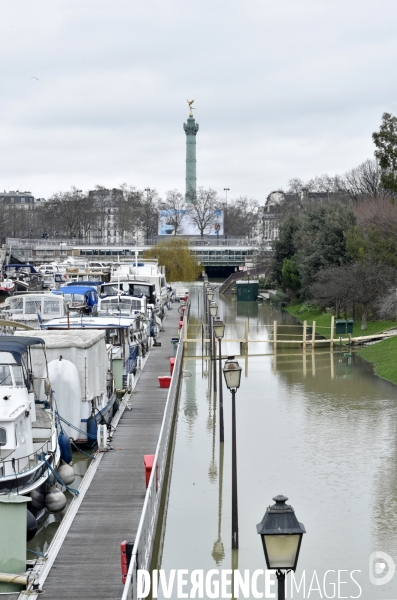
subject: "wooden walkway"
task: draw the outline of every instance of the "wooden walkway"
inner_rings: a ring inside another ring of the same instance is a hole
[[[133,540],[137,529],[145,496],[145,476],[142,456],[155,453],[168,391],[159,387],[157,376],[169,375],[169,357],[173,355],[171,339],[177,335],[179,315],[177,310],[180,304],[173,304],[173,309],[168,314],[164,324],[165,332],[160,334],[161,347],[153,347],[134,391],[131,411],[125,410],[117,426],[112,443],[114,450],[103,457],[44,585],[46,600],[72,600],[76,599],[93,600],[120,600],[123,591],[120,562],[120,544],[124,539]]]

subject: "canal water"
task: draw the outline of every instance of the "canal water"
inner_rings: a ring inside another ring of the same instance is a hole
[[[239,550],[231,552],[231,395],[224,385],[225,446],[219,444],[218,394],[214,393],[209,361],[201,356],[202,290],[199,285],[193,289],[189,337],[200,341],[190,343],[183,367],[186,376],[182,382],[169,498],[164,520],[163,540],[156,567],[164,569],[167,577],[172,569],[186,569],[188,581],[193,570],[202,569],[205,577],[210,570],[238,569],[242,574],[265,568],[264,554],[256,527],[275,494],[286,494],[305,530],[295,579],[300,582],[304,573],[304,582],[298,594],[287,577],[287,596],[296,598],[357,597],[368,599],[397,599],[397,574],[389,583],[381,584],[392,565],[382,559],[370,565],[371,554],[381,550],[397,562],[397,406],[396,387],[373,375],[372,366],[355,355],[345,357],[346,350],[323,348],[303,352],[298,346],[286,345],[274,352],[271,342],[250,343],[247,355],[240,355],[240,343],[223,341],[222,355],[235,354],[243,370],[241,384],[236,396],[239,524]],[[249,320],[249,338],[266,339],[274,321],[291,327],[279,328],[291,340],[299,331],[294,318],[266,304],[236,302],[236,298],[216,295],[220,315],[226,324],[226,337],[230,339],[244,338],[245,322]],[[258,575],[258,591],[265,593],[264,576]],[[166,596],[160,589],[158,598],[177,597],[175,585],[173,594]],[[369,573],[370,568],[375,578],[371,584]],[[190,583],[182,590],[189,593]],[[278,591],[275,584],[269,591]]]
[[[27,560],[35,560],[37,556],[46,553],[65,515],[70,504],[74,497],[73,493],[63,488],[62,489],[66,497],[67,503],[65,509],[59,513],[53,514],[48,514],[44,520],[39,524],[38,531],[34,538],[27,544]],[[89,455],[93,454],[94,450],[89,449],[84,451],[76,450],[73,451],[73,459],[72,464],[75,474],[75,478],[73,482],[69,487],[78,490],[82,482],[84,476],[92,460]]]

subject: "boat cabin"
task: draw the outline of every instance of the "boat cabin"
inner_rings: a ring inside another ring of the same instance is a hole
[[[109,283],[106,283],[101,286],[101,292],[100,297],[103,298],[110,296],[115,296],[128,295],[136,297],[146,296],[147,304],[156,305],[157,301],[157,296],[154,284],[143,280],[126,280],[121,279],[118,281],[113,281]]]
[[[104,298],[100,298],[98,304],[98,313],[100,316],[109,315],[120,315],[128,317],[141,313],[147,316],[147,301],[146,296],[143,295],[139,296],[118,295],[114,296],[108,296]]]
[[[53,295],[62,295],[67,303],[69,310],[82,312],[86,314],[91,314],[96,312],[98,303],[98,294],[95,287],[86,285],[64,285],[66,286],[61,286],[59,290],[53,290]]]
[[[29,294],[22,294],[7,298],[2,311],[2,316],[10,321],[27,322],[31,322],[36,323],[49,320],[67,315],[67,308],[65,300],[62,296],[56,296],[51,293],[45,293],[37,294],[31,293]]]
[[[54,419],[47,414],[44,405],[48,406],[47,412],[52,412],[47,365],[45,354],[44,342],[41,338],[29,336],[21,338],[14,336],[0,336],[0,493],[5,494],[10,493],[27,494],[42,485],[48,475],[48,469],[45,463],[45,459],[56,465],[55,451],[57,446]],[[41,354],[39,369],[32,368],[31,350],[33,346],[38,347]]]
[[[93,329],[104,330],[106,342],[109,346],[110,360],[112,370],[115,381],[115,387],[118,389],[125,389],[128,384],[130,374],[135,374],[138,363],[138,357],[145,354],[148,348],[148,333],[149,329],[147,319],[138,314],[134,318],[128,317],[105,316],[91,317],[78,317],[55,319],[42,324],[43,329],[53,330],[76,329],[86,330],[87,329]]]

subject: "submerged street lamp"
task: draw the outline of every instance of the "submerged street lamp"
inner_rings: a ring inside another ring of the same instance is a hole
[[[224,366],[223,371],[225,382],[232,395],[232,549],[238,549],[239,544],[238,539],[238,507],[237,484],[237,460],[236,437],[236,422],[235,399],[235,395],[238,388],[240,387],[241,375],[242,370],[238,362],[233,356],[229,356]]]
[[[224,428],[223,405],[223,397],[222,374],[222,353],[221,342],[224,336],[225,326],[222,320],[218,317],[214,322],[214,332],[219,344],[219,421],[220,439],[220,443],[224,443]]]
[[[262,521],[257,526],[257,533],[261,536],[266,562],[268,569],[276,570],[276,574],[278,581],[278,600],[285,600],[285,574],[296,569],[303,535],[306,531],[304,525],[297,520],[294,509],[285,502],[289,499],[281,494],[273,498],[276,504],[268,507]]]

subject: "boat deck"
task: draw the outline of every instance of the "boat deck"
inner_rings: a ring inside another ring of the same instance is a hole
[[[117,426],[112,443],[114,450],[103,457],[43,587],[46,600],[70,600],[80,598],[87,600],[120,600],[123,591],[120,562],[120,543],[124,540],[133,540],[138,526],[146,491],[143,458],[144,454],[154,454],[161,426],[168,390],[159,388],[158,376],[169,374],[169,359],[173,354],[171,338],[176,336],[178,327],[178,304],[173,304],[173,309],[168,314],[164,324],[165,331],[158,336],[162,346],[153,348],[135,388],[131,406],[133,410],[125,410]]]

